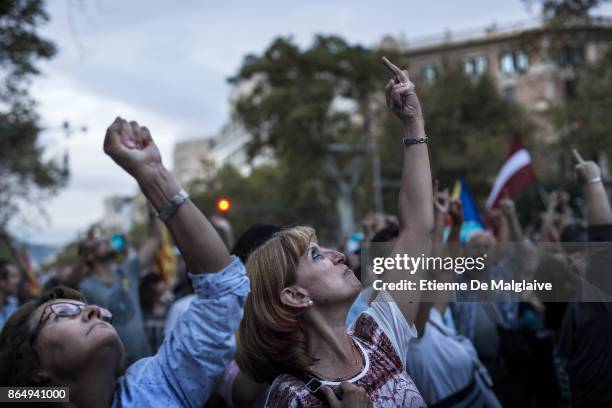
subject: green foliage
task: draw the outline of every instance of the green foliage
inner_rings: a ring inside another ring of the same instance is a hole
[[[518,134],[527,144],[533,128],[525,114],[519,106],[502,98],[490,77],[486,76],[475,78],[467,76],[458,66],[446,66],[431,86],[415,84],[422,103],[429,142],[430,157],[433,175],[445,187],[452,187],[455,181],[463,175],[477,201],[483,204],[490,190],[495,177],[509,149],[513,136]],[[399,180],[400,176],[401,151],[399,147],[402,142],[398,138],[385,138],[386,143],[383,147],[383,178]],[[401,131],[395,121],[387,122],[387,133],[400,135]],[[390,194],[385,194],[385,206],[391,205]]]
[[[270,165],[257,166],[250,175],[243,175],[234,167],[230,165],[225,165],[209,178],[197,181],[190,187],[193,202],[206,214],[210,215],[217,212],[216,205],[219,198],[228,198],[231,202],[231,210],[225,215],[231,223],[237,237],[255,222],[290,224],[307,221],[297,215],[291,203],[294,197],[285,193],[286,187],[290,179],[286,176],[282,165]],[[312,186],[305,185],[303,191],[312,192]]]
[[[590,10],[610,1],[611,0],[523,0],[523,2],[530,6],[535,3],[540,4],[543,16],[551,20],[562,22],[577,18],[582,18],[587,17]]]
[[[563,136],[559,141],[559,148],[563,149],[569,155],[568,146],[576,146],[587,159],[597,159],[599,154],[604,153],[610,157],[612,153],[612,147],[609,142],[612,131],[612,120],[610,120],[610,112],[612,112],[612,99],[610,91],[612,87],[612,49],[608,49],[601,59],[595,64],[582,66],[577,72],[577,83],[575,96],[567,99],[556,107],[552,113],[555,124]],[[568,165],[572,165],[569,158]]]
[[[61,163],[43,158],[43,151],[36,143],[40,130],[39,119],[35,111],[35,104],[28,93],[31,77],[40,74],[35,64],[37,60],[50,58],[56,53],[54,44],[38,36],[36,32],[37,27],[49,19],[41,0],[15,0],[2,2],[0,6],[0,65],[1,69],[0,92],[0,226],[4,226],[18,211],[21,203],[27,202],[31,204],[39,202],[41,193],[53,193],[64,184],[68,176],[66,159]]]
[[[300,222],[308,222],[319,228],[326,227],[333,228],[335,207],[338,188],[337,181],[324,166],[324,162],[332,159],[343,176],[349,177],[354,157],[362,153],[330,153],[329,146],[335,143],[368,143],[372,141],[372,94],[381,93],[388,75],[380,61],[381,54],[357,45],[351,45],[339,37],[319,35],[308,49],[300,50],[290,38],[277,38],[262,55],[246,57],[238,75],[230,80],[235,83],[251,80],[255,83],[254,90],[237,101],[236,115],[253,137],[248,149],[251,158],[269,148],[281,169],[283,192],[281,203],[288,203],[291,209],[300,216]],[[337,109],[338,100],[348,109]],[[359,191],[355,191],[355,201],[359,201]],[[357,124],[355,117],[362,119]]]
[[[338,195],[336,183],[323,170],[325,157],[332,157],[346,177],[351,174],[351,158],[362,154],[365,165],[362,180],[352,192],[356,215],[363,214],[373,207],[373,182],[370,151],[363,152],[330,153],[328,147],[335,143],[377,143],[380,149],[382,178],[396,183],[400,180],[402,159],[401,126],[384,107],[383,88],[389,76],[380,62],[381,52],[350,45],[340,38],[318,36],[311,47],[302,51],[289,39],[278,39],[260,56],[247,56],[239,73],[232,81],[236,83],[250,79],[254,82],[253,92],[242,97],[237,104],[237,115],[254,137],[248,149],[253,157],[270,148],[278,164],[257,170],[249,177],[241,177],[235,169],[223,168],[214,179],[217,183],[206,186],[207,196],[198,202],[205,208],[213,209],[218,195],[234,196],[249,203],[266,203],[292,210],[286,217],[270,208],[261,214],[273,214],[274,221],[308,222],[318,228],[333,225]],[[416,83],[423,105],[434,173],[443,185],[449,186],[461,176],[466,177],[472,191],[480,202],[484,202],[514,135],[521,135],[527,143],[533,129],[526,116],[518,106],[503,99],[490,77],[467,77],[459,67],[447,66],[431,87]],[[387,212],[395,212],[397,207],[397,188],[388,183],[384,191],[384,207]],[[339,96],[353,103],[354,109],[350,111],[333,110],[334,99]],[[258,217],[251,214],[242,218],[239,211],[232,215],[241,227],[250,225]],[[401,65],[405,65],[398,56],[386,53]],[[263,175],[268,184],[259,180]]]

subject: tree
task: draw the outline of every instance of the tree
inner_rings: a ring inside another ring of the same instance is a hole
[[[522,0],[529,8],[532,4],[537,3],[541,5],[542,15],[550,21],[562,22],[566,22],[577,19],[589,18],[589,13],[592,9],[610,1],[611,0]]]
[[[248,175],[242,175],[234,166],[227,164],[199,180],[195,180],[189,188],[194,203],[207,215],[217,212],[216,205],[219,198],[228,198],[231,202],[231,208],[225,216],[231,223],[237,237],[255,222],[272,223],[284,225],[302,222],[288,201],[290,197],[284,193],[289,178],[285,176],[283,167],[276,164],[267,164],[258,166]],[[304,190],[309,191],[308,185]]]
[[[608,49],[597,63],[582,66],[578,71],[575,95],[565,100],[553,109],[552,116],[555,124],[563,136],[559,142],[561,149],[569,155],[568,145],[578,146],[583,154],[590,159],[600,160],[605,155],[612,156],[612,147],[609,142],[612,134],[612,122],[609,117],[612,110],[612,99],[609,94],[612,87],[612,49]],[[568,158],[568,166],[573,168],[571,158]]]
[[[43,158],[43,149],[37,145],[37,139],[41,129],[35,103],[29,94],[28,89],[32,78],[40,73],[36,65],[37,60],[52,58],[56,51],[54,44],[38,35],[37,28],[50,19],[44,9],[43,0],[15,0],[1,2],[0,7],[0,170],[0,231],[4,231],[9,221],[15,217],[24,205],[41,202],[41,196],[47,196],[54,193],[65,184],[68,176],[67,160],[51,160]],[[1,236],[9,236],[4,232]]]
[[[355,45],[351,45],[339,37],[319,35],[308,49],[300,50],[290,38],[277,38],[261,56],[247,55],[239,72],[230,82],[237,83],[250,82],[254,84],[252,91],[241,97],[236,104],[236,115],[253,137],[248,147],[252,158],[266,149],[271,149],[278,165],[286,171],[285,196],[292,198],[289,202],[295,212],[300,214],[301,222],[308,222],[318,227],[330,226],[329,215],[335,207],[343,232],[352,232],[354,220],[354,203],[364,196],[363,176],[367,151],[363,148],[370,144],[375,130],[372,106],[377,104],[373,94],[381,94],[388,76],[380,61],[380,53]]]
[[[573,77],[566,82],[567,96],[551,109],[550,116],[560,135],[558,142],[549,148],[559,156],[563,173],[560,178],[566,178],[573,173],[574,162],[567,145],[579,146],[589,159],[599,160],[605,173],[605,157],[612,153],[608,141],[612,128],[612,124],[609,119],[609,113],[612,107],[609,95],[612,84],[612,52],[609,48],[596,64],[586,64],[586,50],[588,42],[599,39],[601,34],[597,31],[597,24],[593,24],[595,17],[590,15],[592,10],[611,0],[522,0],[529,5],[535,3],[540,4],[545,21],[545,26],[549,33],[549,46],[560,63],[571,70]]]

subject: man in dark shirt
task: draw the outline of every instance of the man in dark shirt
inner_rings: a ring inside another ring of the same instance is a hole
[[[585,289],[592,292],[583,294],[583,302],[573,302],[568,309],[563,322],[559,348],[559,354],[567,360],[566,368],[570,377],[574,407],[612,407],[612,303],[601,301],[595,302],[597,296],[603,299],[612,298],[611,282],[612,274],[609,269],[612,265],[612,245],[596,244],[590,253],[586,275]],[[587,223],[589,242],[612,242],[612,212],[606,191],[601,179],[601,171],[595,162],[582,160],[578,153],[574,151],[577,163],[576,172],[583,185],[587,208]]]

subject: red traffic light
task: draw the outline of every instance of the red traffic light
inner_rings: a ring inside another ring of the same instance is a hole
[[[229,211],[231,207],[231,203],[229,199],[225,198],[219,198],[217,202],[217,208],[219,211],[224,213]]]

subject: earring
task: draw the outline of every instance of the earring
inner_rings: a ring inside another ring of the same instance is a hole
[[[308,306],[311,306],[315,303],[313,301],[309,299],[308,302]]]

